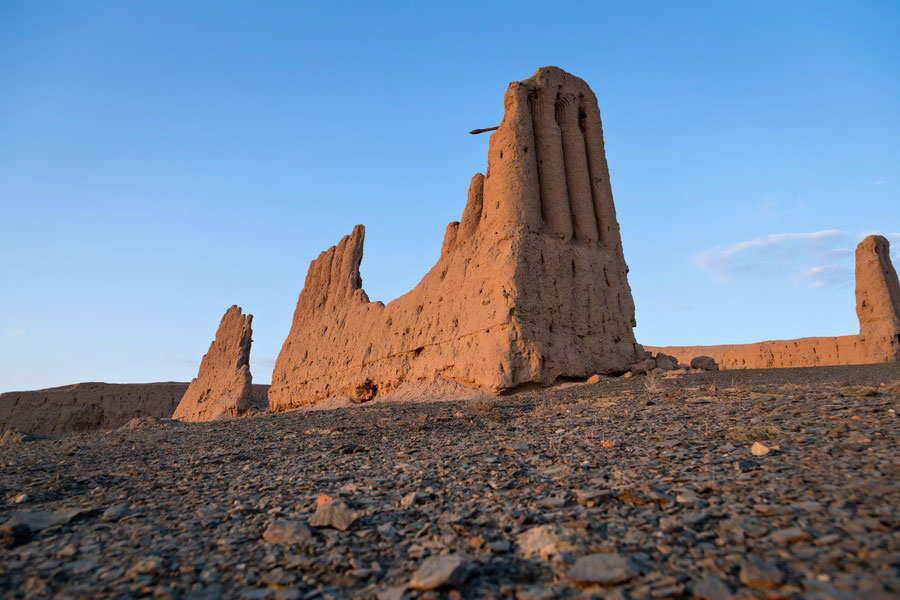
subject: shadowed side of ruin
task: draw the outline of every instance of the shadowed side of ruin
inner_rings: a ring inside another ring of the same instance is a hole
[[[343,395],[361,402],[401,388],[453,392],[465,387],[499,394],[525,384],[548,384],[560,377],[583,377],[598,372],[625,372],[642,354],[633,337],[634,310],[611,192],[596,98],[585,82],[555,67],[545,67],[528,80],[511,83],[504,98],[504,120],[490,139],[487,173],[473,176],[461,221],[448,224],[438,262],[412,291],[386,305],[368,300],[359,275],[365,229],[361,225],[311,263],[290,330],[275,365],[269,397],[271,410],[283,410]]]
[[[645,347],[649,351],[656,353],[661,352],[676,357],[680,362],[689,363],[692,357],[703,355],[711,357],[724,369],[780,368],[900,362],[900,281],[890,259],[890,248],[888,240],[882,236],[869,236],[858,245],[856,252],[856,308],[860,326],[860,334],[835,337],[816,337],[733,345]]]

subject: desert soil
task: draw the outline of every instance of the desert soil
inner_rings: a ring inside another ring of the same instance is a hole
[[[702,373],[652,381],[642,377],[523,393],[484,401],[362,405],[329,411],[293,412],[205,423],[145,420],[118,430],[27,441],[8,440],[0,450],[0,529],[0,594],[14,598],[517,598],[858,598],[900,597],[900,458],[897,453],[900,365]]]

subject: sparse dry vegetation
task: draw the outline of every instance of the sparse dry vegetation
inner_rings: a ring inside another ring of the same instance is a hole
[[[644,382],[644,387],[647,392],[652,395],[659,395],[662,391],[662,387],[659,378],[656,374],[651,372],[646,374]]]
[[[466,400],[465,403],[467,410],[471,413],[482,414],[490,412],[496,407],[495,398],[490,396],[476,396]]]

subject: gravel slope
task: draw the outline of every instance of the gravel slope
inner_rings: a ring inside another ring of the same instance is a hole
[[[900,365],[688,374],[671,380],[638,378],[587,385],[575,384],[483,401],[363,405],[330,411],[294,412],[201,424],[146,420],[119,430],[28,441],[7,440],[0,448],[0,527],[0,592],[12,598],[375,598],[554,598],[583,597],[644,598],[690,597],[893,598],[900,596],[900,462],[897,455],[899,387]],[[405,589],[408,583],[432,590]]]

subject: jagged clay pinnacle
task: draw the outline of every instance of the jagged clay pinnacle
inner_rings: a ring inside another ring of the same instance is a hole
[[[223,417],[236,416],[245,412],[251,407],[251,386],[252,380],[249,365],[252,331],[251,327],[252,315],[242,315],[241,308],[232,305],[223,316],[215,337],[201,363],[197,378],[193,379],[171,418],[186,421],[208,421]]]
[[[511,83],[506,93],[504,119],[490,139],[487,174],[473,176],[461,221],[448,224],[439,260],[413,290],[387,305],[367,300],[359,274],[365,228],[360,226],[312,262],[294,314],[292,326],[275,365],[269,397],[271,410],[283,410],[344,394],[360,402],[404,386],[422,386],[434,392],[443,383],[499,393],[527,384],[550,384],[560,376],[583,377],[599,372],[623,372],[642,355],[633,335],[634,309],[613,203],[596,98],[585,82],[555,67],[545,67],[528,80]]]
[[[862,344],[871,362],[883,362],[900,361],[900,284],[897,273],[890,259],[890,244],[884,236],[871,235],[859,244],[856,251],[856,289],[857,313],[860,325],[860,336]]]

